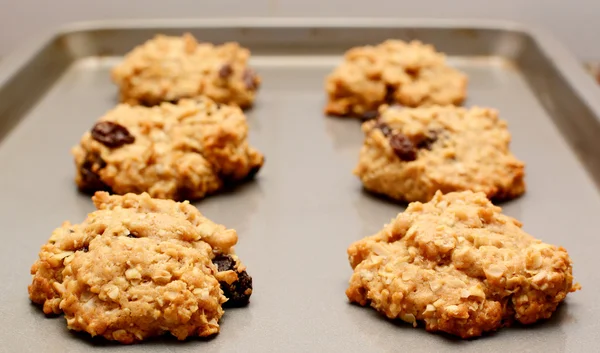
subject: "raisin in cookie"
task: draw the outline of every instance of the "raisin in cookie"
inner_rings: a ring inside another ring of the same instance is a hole
[[[173,102],[183,98],[194,98],[202,95],[207,96],[220,103],[236,105],[245,108],[252,105],[261,80],[247,64],[250,54],[249,50],[241,47],[236,43],[226,43],[222,45],[215,45],[208,43],[199,43],[191,34],[186,34],[181,37],[172,37],[159,35],[134,49],[127,55],[122,63],[113,69],[112,78],[119,87],[122,102],[132,104],[155,105],[165,101]]]
[[[364,144],[360,152],[359,162],[354,172],[361,180],[366,189],[402,201],[428,201],[438,189],[445,192],[468,190],[484,192],[490,199],[501,200],[510,199],[518,196],[525,192],[524,173],[524,163],[515,158],[508,148],[511,138],[505,121],[501,120],[495,110],[477,107],[469,109],[451,106],[434,106],[417,108],[383,107],[378,118],[366,122],[361,126],[366,136]]]
[[[84,134],[79,145],[72,149],[77,169],[76,182],[80,189],[87,192],[103,190],[118,194],[147,192],[153,197],[180,200],[197,200],[226,187],[252,178],[263,165],[264,156],[247,143],[248,127],[244,113],[237,107],[218,104],[206,98],[194,100],[181,100],[177,104],[165,103],[155,107],[132,106],[121,104],[99,119],[92,129]]]
[[[398,103],[405,106],[414,107],[435,104],[439,105],[460,104],[466,97],[467,76],[455,69],[447,66],[444,54],[435,51],[433,46],[414,41],[408,43],[397,40],[388,40],[376,46],[354,47],[346,53],[343,63],[334,70],[326,79],[326,89],[329,99],[325,112],[332,115],[345,116],[368,117],[374,113],[381,104]]]
[[[565,249],[541,242],[522,230],[520,222],[501,213],[501,209],[490,202],[483,193],[464,191],[444,195],[439,191],[429,203],[412,202],[405,211],[378,233],[352,244],[348,250],[350,263],[354,270],[346,293],[350,301],[364,306],[369,305],[391,319],[398,318],[416,326],[418,322],[424,322],[427,331],[442,331],[465,338],[478,336],[487,331],[492,331],[517,321],[525,325],[549,318],[568,293],[580,288],[578,284],[573,284],[572,263]]]
[[[43,306],[45,314],[59,314],[64,311],[69,327],[125,343],[129,343],[168,331],[181,339],[191,335],[207,336],[219,331],[218,321],[222,314],[222,306],[241,306],[247,304],[252,293],[252,280],[232,248],[237,242],[236,231],[210,221],[188,202],[179,203],[169,200],[152,199],[148,194],[109,195],[105,192],[97,192],[93,198],[96,209],[80,224],[65,223],[53,232],[47,244],[42,247],[38,259],[31,268],[33,278],[28,290],[32,301]]]

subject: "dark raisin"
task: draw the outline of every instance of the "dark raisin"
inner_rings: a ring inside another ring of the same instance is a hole
[[[106,162],[96,155],[86,155],[86,159],[79,169],[79,173],[81,178],[80,187],[81,191],[85,192],[106,191],[111,191],[111,188],[103,182],[97,172],[106,166]]]
[[[85,246],[80,249],[79,250],[79,251],[88,252],[89,250],[88,246]]]
[[[375,126],[375,128],[378,128],[382,132],[384,136],[388,137],[392,132],[391,128],[385,123],[383,122],[378,122]]]
[[[386,92],[385,101],[387,104],[391,104],[395,102],[395,88],[392,86],[388,85],[387,87],[386,85]]]
[[[217,255],[212,261],[218,268],[219,272],[231,270],[235,270],[235,261],[231,256],[227,255]]]
[[[134,136],[130,134],[126,127],[109,121],[99,122],[100,123],[95,124],[91,132],[93,138],[97,141],[103,144],[108,147],[112,148],[116,148],[126,144],[132,144],[135,140]]]
[[[252,293],[252,278],[248,275],[246,271],[244,271],[237,273],[238,280],[228,285],[226,282],[220,282],[220,285],[223,291],[224,295],[229,300],[222,306],[229,307],[239,307],[247,305],[249,301],[250,297]]]
[[[223,290],[224,296],[229,300],[223,305],[227,307],[238,307],[247,305],[252,292],[252,279],[245,270],[237,273],[238,278],[239,279],[230,284],[224,281],[220,282],[221,289]],[[219,272],[226,271],[236,271],[236,264],[234,259],[228,255],[217,255],[212,261],[217,267]]]
[[[256,76],[253,70],[246,68],[244,71],[243,76],[242,78],[246,88],[250,90],[253,90],[257,88],[257,85]]]
[[[232,66],[228,63],[222,65],[218,72],[219,76],[220,77],[224,79],[230,77],[233,72]]]
[[[378,118],[379,117],[379,113],[378,110],[369,110],[371,111],[367,111],[362,114],[361,119],[363,122],[366,121]]]
[[[398,133],[393,135],[389,137],[390,145],[395,153],[401,160],[406,161],[413,161],[416,159],[417,151],[413,143],[407,136],[403,134]]]
[[[436,142],[437,140],[438,135],[436,131],[429,131],[429,132],[425,137],[425,138],[418,142],[416,146],[419,149],[424,149],[431,150],[431,148],[432,144]]]

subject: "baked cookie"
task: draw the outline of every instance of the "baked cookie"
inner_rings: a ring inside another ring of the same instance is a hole
[[[178,203],[171,200],[152,199],[148,194],[109,195],[105,192],[97,192],[93,198],[97,211],[92,212],[81,224],[65,223],[53,232],[48,243],[41,248],[38,259],[30,269],[34,279],[28,289],[32,301],[43,306],[45,314],[65,314],[69,328],[127,343],[168,332],[181,339],[191,335],[207,336],[219,332],[218,322],[223,312],[222,306],[242,306],[247,304],[252,293],[252,280],[234,252],[233,246],[237,243],[236,231],[210,221],[188,202]]]
[[[219,332],[218,322],[224,312],[221,305],[225,300],[215,275],[214,265],[210,262],[210,249],[198,249],[173,241],[163,241],[151,238],[132,238],[109,235],[99,235],[91,240],[86,251],[77,251],[71,256],[66,258],[63,273],[63,297],[60,307],[64,312],[69,329],[87,332],[93,336],[101,335],[108,339],[128,343],[169,332],[181,340],[189,336],[208,336]]]
[[[165,103],[152,107],[119,105],[98,120],[92,129],[84,134],[79,145],[73,148],[77,173],[75,180],[80,189],[87,192],[106,190],[118,194],[147,192],[153,197],[180,200],[197,200],[224,188],[251,178],[258,172],[264,161],[263,155],[250,146],[247,141],[248,127],[244,113],[237,107],[218,104],[205,97],[194,100],[180,100],[177,104]]]
[[[541,242],[522,230],[520,222],[501,213],[501,208],[493,205],[484,194],[464,191],[444,195],[438,191],[429,203],[412,203],[379,233],[352,244],[348,250],[349,260],[354,271],[346,293],[350,301],[364,306],[369,305],[390,318],[403,320],[416,326],[423,321],[428,331],[442,331],[465,338],[478,336],[487,331],[492,331],[517,321],[525,325],[549,318],[568,293],[580,289],[579,284],[573,284],[572,263],[565,249]]]
[[[120,87],[120,97],[122,102],[132,104],[155,105],[165,101],[173,102],[183,98],[194,98],[200,96],[207,96],[220,103],[237,105],[242,108],[251,107],[260,84],[260,78],[248,65],[250,51],[234,42],[217,45],[206,43],[200,43],[188,32],[181,37],[174,37],[159,35],[134,49],[126,55],[124,61],[112,70],[113,81]]]
[[[344,60],[326,79],[326,91],[328,95],[328,103],[325,109],[326,114],[341,116],[369,117],[376,113],[379,105],[397,103],[407,107],[459,104],[466,98],[467,75],[447,66],[445,55],[435,51],[434,47],[417,41],[405,42],[397,40],[388,40],[376,46],[355,47],[346,52]]]
[[[516,159],[509,150],[511,137],[505,121],[501,120],[495,110],[477,107],[469,109],[451,106],[434,106],[417,108],[382,107],[379,118],[363,123],[362,128],[366,136],[364,144],[360,152],[359,162],[354,172],[361,180],[366,189],[401,201],[428,201],[438,189],[445,193],[464,190],[481,191],[493,200],[507,200],[518,196],[525,192],[524,173],[524,163]]]

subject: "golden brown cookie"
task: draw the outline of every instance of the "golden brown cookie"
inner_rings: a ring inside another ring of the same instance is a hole
[[[466,97],[467,76],[447,65],[445,55],[436,51],[434,47],[417,41],[405,42],[397,40],[388,40],[378,45],[351,48],[345,55],[344,60],[326,79],[326,91],[328,95],[328,102],[324,112],[329,115],[363,117],[367,118],[373,115],[381,105],[395,103],[410,107],[433,105],[441,105],[460,104]]]
[[[218,332],[218,321],[223,312],[221,306],[242,306],[247,304],[252,293],[252,280],[232,248],[237,242],[236,231],[210,221],[188,202],[179,203],[169,200],[152,199],[148,194],[109,195],[105,192],[96,192],[93,200],[98,210],[93,212],[80,224],[65,223],[54,231],[47,244],[42,247],[38,259],[30,269],[34,279],[28,289],[32,301],[43,306],[45,314],[59,314],[64,311],[70,328],[128,343],[168,331],[181,339],[189,335],[207,335]],[[164,322],[149,319],[153,315],[159,315]],[[177,292],[180,296],[172,297],[170,292]],[[116,302],[122,311],[116,311]]]
[[[573,284],[572,263],[565,249],[544,243],[523,231],[520,222],[501,213],[501,209],[490,202],[483,193],[467,191],[445,194],[438,192],[429,203],[414,202],[378,233],[354,243],[348,249],[349,260],[354,272],[346,293],[350,301],[364,306],[369,305],[389,318],[402,320],[412,324],[424,323],[427,331],[442,331],[465,338],[472,337],[509,325],[515,321],[526,324],[549,318],[569,292],[579,289],[579,284]]]
[[[179,200],[197,200],[224,188],[252,178],[262,166],[264,159],[262,154],[250,146],[247,141],[248,127],[245,116],[239,108],[218,104],[205,97],[194,100],[181,100],[177,104],[165,103],[152,107],[119,105],[105,115],[82,137],[79,145],[73,148],[77,173],[75,179],[79,188],[87,192],[106,190],[118,194],[148,192],[152,197]]]
[[[444,193],[467,190],[484,192],[491,199],[504,200],[516,197],[525,192],[524,171],[525,165],[510,152],[509,147],[511,136],[507,128],[507,123],[499,118],[495,110],[475,107],[470,109],[451,106],[439,106],[415,108],[389,107],[383,106],[376,119],[365,122],[362,126],[366,138],[360,152],[359,161],[354,173],[359,177],[367,190],[401,201],[416,201],[427,202],[439,189]]]
[[[242,108],[251,107],[260,84],[260,77],[248,66],[249,50],[234,42],[217,45],[197,41],[191,34],[187,33],[180,37],[159,35],[134,49],[125,57],[124,61],[113,69],[112,78],[119,87],[122,102],[135,105],[140,104],[149,106],[159,104],[164,101],[173,102],[183,98],[194,98],[206,96],[220,103],[236,105]]]
[[[131,343],[168,332],[182,340],[190,336],[208,336],[219,332],[219,320],[223,313],[222,304],[226,301],[215,275],[216,271],[211,261],[211,251],[209,247],[195,248],[175,240],[164,241],[152,238],[133,238],[109,235],[99,235],[91,240],[86,251],[76,251],[64,261],[61,308],[64,312],[69,329],[87,332],[93,336],[99,335],[124,343]]]

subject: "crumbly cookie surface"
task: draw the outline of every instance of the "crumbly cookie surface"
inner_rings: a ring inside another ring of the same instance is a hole
[[[579,289],[579,284],[573,284],[572,263],[565,249],[544,243],[523,231],[520,222],[501,213],[501,209],[490,202],[483,193],[464,191],[444,195],[439,191],[429,203],[412,203],[379,233],[356,242],[349,247],[348,252],[350,263],[354,270],[346,293],[350,301],[364,306],[368,304],[391,319],[398,318],[414,325],[423,321],[428,331],[442,331],[465,338],[478,336],[487,331],[492,331],[517,321],[526,324],[549,318],[569,292]]]
[[[397,40],[388,40],[378,45],[351,48],[345,55],[343,63],[334,70],[326,79],[326,91],[328,95],[328,102],[324,112],[330,115],[364,117],[371,116],[381,105],[395,103],[410,107],[433,105],[456,105],[462,103],[466,96],[467,76],[446,64],[445,55],[436,51],[433,46],[414,41],[408,43]]]
[[[70,328],[128,343],[168,331],[182,339],[189,335],[207,335],[218,332],[218,320],[222,313],[221,306],[241,306],[247,304],[252,293],[252,280],[232,248],[237,242],[236,231],[210,221],[188,202],[179,203],[171,200],[152,199],[148,194],[109,195],[105,192],[96,192],[93,200],[98,210],[93,212],[80,224],[65,223],[54,231],[47,244],[42,246],[38,259],[31,268],[32,282],[28,289],[32,301],[43,306],[45,314],[59,314],[64,311]],[[148,315],[157,315],[157,309],[165,321],[154,327]],[[108,290],[115,292],[113,285],[124,294],[116,299],[106,295]],[[185,294],[172,300],[167,298],[173,291]],[[115,312],[112,307],[118,302],[122,310]],[[97,316],[102,310],[109,310],[104,316]],[[229,262],[227,267],[221,266],[225,258]],[[137,314],[132,313],[133,307],[137,307]],[[138,278],[137,271],[142,275],[142,281]],[[196,304],[192,303],[195,298],[199,300]],[[124,312],[129,305],[130,311]]]
[[[382,107],[378,118],[365,122],[362,126],[366,138],[360,152],[359,162],[354,172],[361,180],[366,189],[402,201],[417,201],[426,202],[439,190],[445,193],[456,191],[468,190],[485,193],[490,199],[503,200],[514,198],[525,192],[524,173],[524,163],[517,159],[509,150],[511,137],[505,121],[501,120],[495,110],[475,107],[469,109],[451,106],[435,106],[418,108]]]
[[[186,34],[181,37],[159,35],[134,49],[125,57],[124,61],[113,69],[112,78],[119,87],[122,102],[130,104],[156,105],[164,101],[171,102],[184,98],[193,98],[201,96],[207,96],[220,103],[236,105],[242,108],[251,107],[260,84],[260,77],[248,66],[249,50],[234,42],[217,45],[206,43],[200,43],[190,34]]]
[[[247,144],[248,126],[243,112],[237,107],[221,105],[207,98],[193,100],[181,100],[177,104],[165,103],[155,107],[132,106],[122,103],[99,119],[92,129],[84,134],[79,145],[72,149],[76,166],[76,182],[80,189],[89,192],[104,190],[119,194],[148,192],[152,197],[179,200],[196,200],[229,186],[251,178],[258,172],[264,161],[263,155]]]
[[[190,247],[175,241],[163,241],[151,238],[132,238],[101,235],[90,241],[87,251],[77,251],[65,260],[66,265],[63,274],[64,295],[59,307],[64,311],[68,327],[73,330],[89,332],[92,336],[101,335],[108,339],[128,343],[169,332],[181,340],[191,336],[208,336],[219,332],[218,322],[223,313],[221,305],[226,300],[214,275],[215,270],[210,259],[210,248],[200,249]]]

